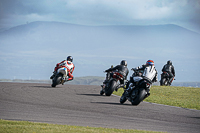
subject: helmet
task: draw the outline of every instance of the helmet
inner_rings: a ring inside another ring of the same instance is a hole
[[[170,60],[168,61],[167,62],[168,65],[172,65],[172,61]]]
[[[146,63],[146,65],[154,65],[154,61],[152,60],[148,60]]]
[[[67,59],[67,61],[69,61],[73,62],[73,57],[72,56],[68,56]]]
[[[127,66],[127,61],[126,60],[122,60],[120,64],[120,65],[124,65]]]

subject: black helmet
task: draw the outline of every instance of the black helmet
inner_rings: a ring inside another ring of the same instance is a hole
[[[167,62],[168,65],[172,65],[172,61],[170,60],[168,61]]]
[[[69,61],[73,62],[73,57],[72,56],[68,56],[67,59],[67,61]]]
[[[127,66],[127,61],[126,60],[122,60],[120,64],[123,65]]]

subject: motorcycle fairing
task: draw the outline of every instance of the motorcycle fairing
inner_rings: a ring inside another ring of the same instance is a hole
[[[164,77],[168,78],[169,76],[168,72],[164,72],[160,75],[163,77]]]
[[[137,82],[143,79],[141,76],[137,76],[133,77],[134,82]]]
[[[66,69],[68,68],[63,67],[61,69],[60,67],[57,71],[57,73],[60,73],[64,75],[67,75],[68,70]]]

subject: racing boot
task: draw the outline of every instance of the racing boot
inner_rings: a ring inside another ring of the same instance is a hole
[[[105,87],[108,82],[108,80],[104,80],[103,85],[101,85],[102,88],[106,88]]]
[[[171,85],[174,78],[175,77],[171,77],[169,80],[168,85],[169,83],[169,87]]]
[[[102,88],[100,92],[100,95],[103,95],[105,92],[105,86],[107,85],[104,84],[100,86],[102,87]]]
[[[124,89],[125,88],[124,84],[119,84],[115,89],[115,91],[118,91],[119,88],[123,88]]]
[[[100,92],[100,95],[103,95],[105,92],[104,88],[102,88]]]

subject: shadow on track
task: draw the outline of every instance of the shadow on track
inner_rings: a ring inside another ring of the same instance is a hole
[[[125,106],[129,105],[127,106],[132,106],[134,105],[126,104],[117,103],[105,102],[90,102],[92,103],[103,104],[116,105],[121,105],[119,106],[127,105]]]
[[[76,95],[80,95],[93,96],[102,96],[104,95],[96,94],[78,94]]]
[[[191,118],[200,119],[200,117],[189,117]]]
[[[39,88],[49,88],[56,89],[50,86],[32,86],[30,87]],[[59,88],[58,86],[57,88]]]

